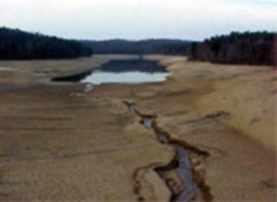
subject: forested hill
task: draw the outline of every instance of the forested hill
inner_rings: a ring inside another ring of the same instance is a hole
[[[276,65],[277,51],[276,53],[277,45],[277,37],[276,33],[264,32],[246,32],[242,33],[234,32],[229,35],[225,35],[221,36],[213,37],[204,41],[205,42],[193,43],[192,46],[190,56],[192,60],[210,61],[215,63],[238,64],[266,65]]]
[[[93,47],[94,52],[97,54],[157,54],[180,55],[187,55],[189,50],[190,50],[190,46],[191,42],[182,40],[162,39],[153,39],[136,41],[126,40],[122,40],[118,39],[116,40],[93,41],[92,40],[82,41],[83,44]]]
[[[73,40],[67,40],[55,37],[52,37],[36,33],[31,33],[19,30],[18,29],[0,28],[0,60],[23,59],[53,59],[74,58],[92,55],[92,49],[77,41]]]

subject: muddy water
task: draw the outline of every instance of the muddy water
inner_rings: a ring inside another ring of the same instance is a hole
[[[181,179],[185,184],[184,187],[186,188],[176,197],[175,202],[187,202],[191,200],[199,191],[199,189],[193,179],[192,168],[192,167],[191,163],[189,159],[189,155],[187,151],[183,148],[177,145],[176,148],[176,154],[179,164],[177,171]]]
[[[151,129],[152,128],[153,120],[152,118],[144,118],[143,120],[143,124],[146,129]]]

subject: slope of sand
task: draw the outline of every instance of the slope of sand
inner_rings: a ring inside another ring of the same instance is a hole
[[[74,95],[74,88],[50,88],[46,86],[37,86],[6,92],[1,91],[0,124],[0,133],[1,137],[0,148],[0,201],[77,201],[81,200],[88,201],[136,201],[137,197],[133,192],[133,174],[136,169],[153,164],[164,166],[172,159],[174,154],[171,148],[161,145],[157,142],[154,134],[143,128],[127,110],[121,101],[89,97],[79,97]],[[161,195],[152,192],[153,200],[162,201],[169,196],[165,193]],[[162,181],[157,180],[153,182],[158,187],[165,187]],[[149,169],[149,176],[154,179],[159,177]]]
[[[158,84],[130,85],[108,85],[100,86],[88,93],[84,93],[84,85],[56,85],[38,82],[54,75],[66,74],[88,69],[88,65],[94,67],[112,58],[125,58],[128,56],[97,56],[96,59],[88,59],[79,66],[77,71],[72,67],[66,71],[66,65],[61,68],[51,60],[51,68],[47,62],[40,63],[42,69],[48,70],[37,73],[39,67],[33,68],[29,67],[23,68],[28,62],[5,63],[0,66],[12,66],[16,71],[5,71],[0,73],[0,138],[0,201],[112,201],[170,201],[171,192],[164,180],[153,168],[166,165],[174,158],[174,152],[171,147],[159,143],[154,133],[140,125],[138,117],[129,112],[122,101],[131,100],[142,113],[158,116],[157,121],[160,127],[178,140],[186,142],[210,153],[210,157],[200,165],[205,174],[205,182],[210,186],[214,201],[222,202],[269,201],[276,202],[276,136],[275,125],[276,73],[269,67],[230,66],[188,62],[182,57],[151,56],[147,58],[158,60],[169,68],[172,74],[168,81]],[[64,60],[64,64],[73,64]]]

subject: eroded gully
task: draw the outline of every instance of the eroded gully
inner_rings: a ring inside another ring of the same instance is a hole
[[[146,129],[153,130],[159,143],[168,145],[174,148],[175,152],[175,157],[168,165],[161,167],[153,165],[146,166],[146,167],[137,169],[134,175],[135,184],[134,191],[138,197],[138,201],[142,202],[146,200],[141,193],[142,186],[140,182],[140,174],[143,170],[151,168],[156,172],[166,185],[171,194],[170,202],[189,202],[194,200],[199,201],[209,202],[213,201],[213,197],[210,188],[205,179],[205,164],[210,154],[208,152],[198,148],[184,141],[173,138],[169,132],[160,127],[157,120],[158,116],[156,115],[150,115],[142,114],[137,108],[135,103],[128,101],[122,101],[128,108],[131,113],[133,113],[140,118],[140,122]]]

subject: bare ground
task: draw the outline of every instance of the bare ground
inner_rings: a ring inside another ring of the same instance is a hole
[[[78,72],[93,68],[112,58],[129,58],[126,56],[97,56],[96,58],[73,61],[1,62],[0,66],[5,67],[0,74],[0,188],[0,201],[117,201],[171,201],[172,192],[171,188],[154,169],[165,166],[173,160],[175,154],[172,147],[160,143],[153,131],[144,128],[137,117],[130,112],[122,101],[126,100],[134,102],[142,114],[156,115],[159,127],[179,142],[183,141],[199,149],[209,152],[210,156],[206,161],[193,165],[196,171],[202,172],[206,184],[210,187],[213,200],[221,202],[276,201],[276,125],[276,72],[268,67],[214,65],[206,63],[192,63],[181,57],[152,56],[148,58],[158,60],[169,68],[172,74],[168,81],[158,84],[130,85],[107,85],[101,86],[88,93],[84,93],[84,85],[59,84],[55,85],[45,82],[52,76]],[[205,200],[205,197],[196,197],[198,201]],[[198,160],[193,154],[191,158],[193,162]],[[10,66],[12,71],[5,69]],[[172,172],[166,175],[172,176]]]

